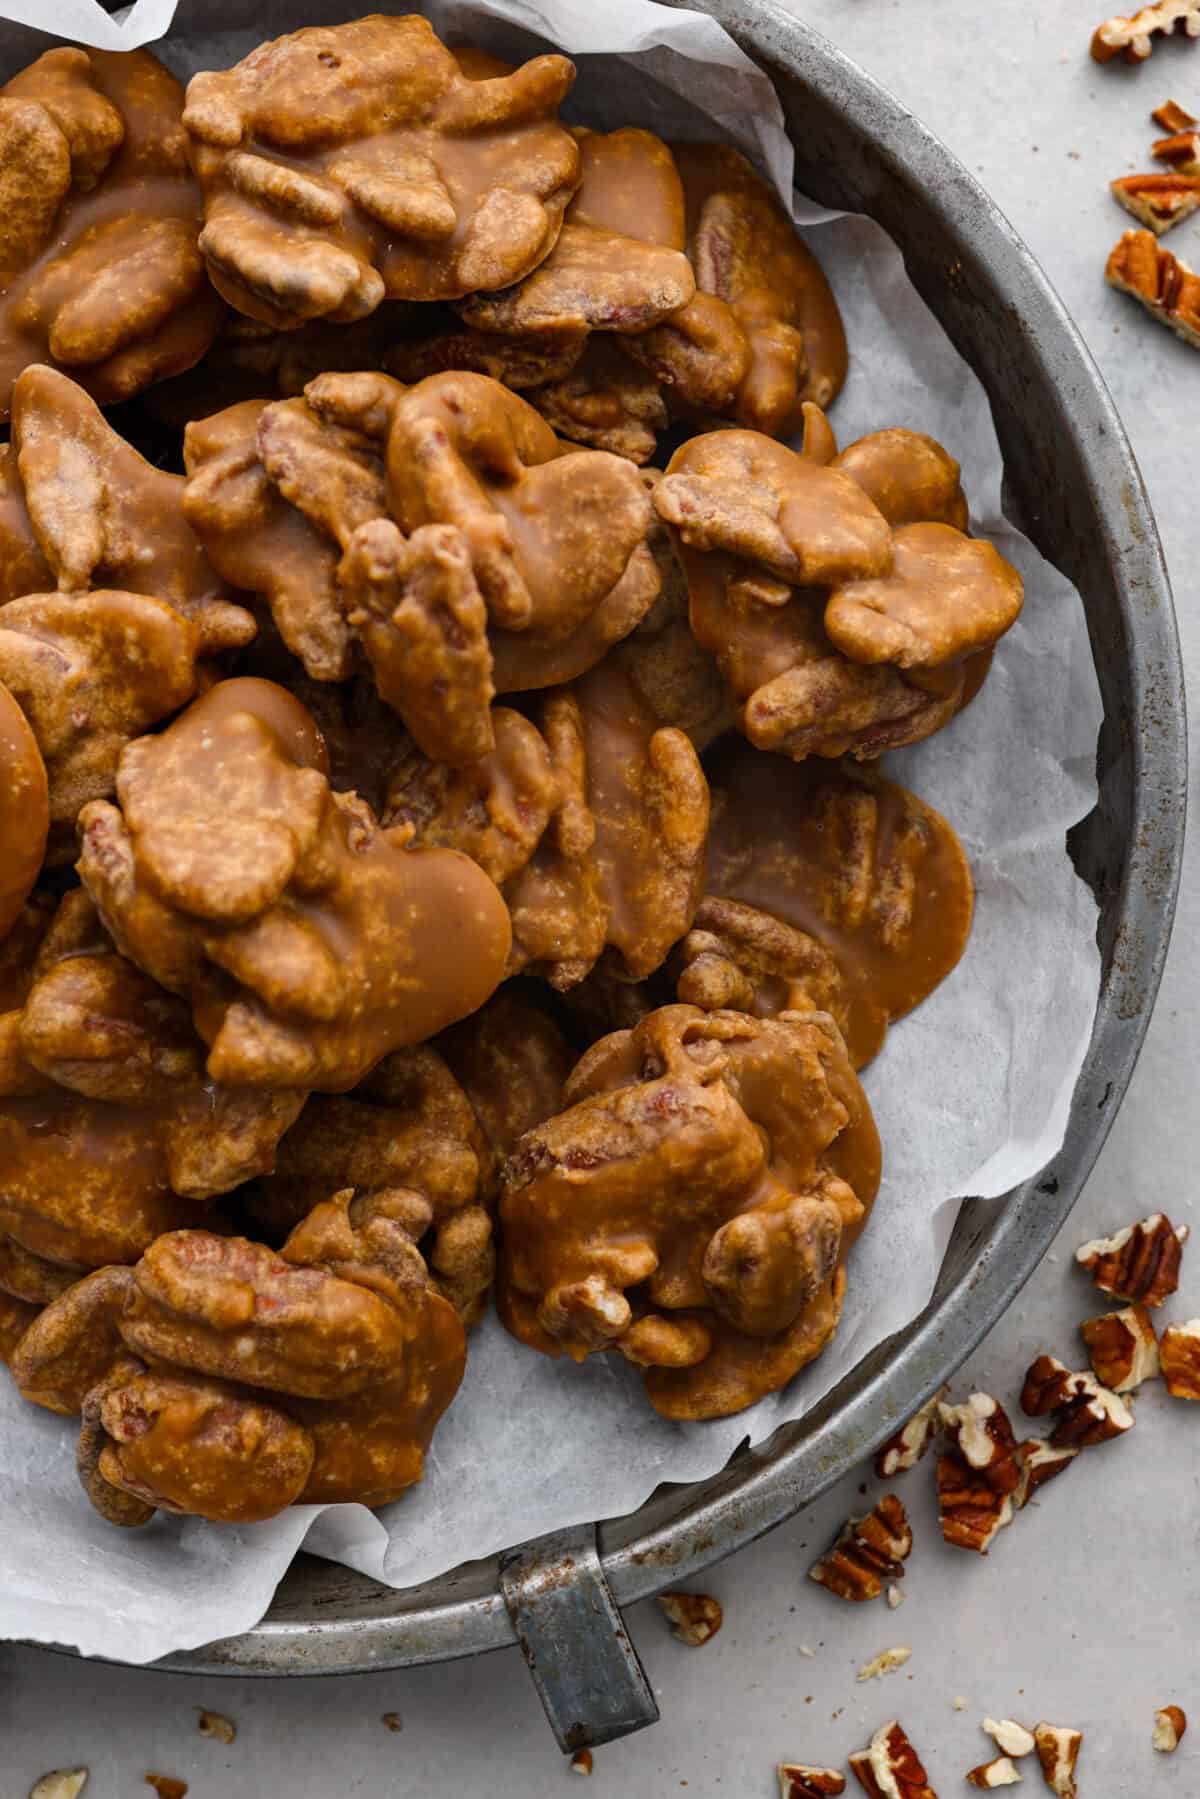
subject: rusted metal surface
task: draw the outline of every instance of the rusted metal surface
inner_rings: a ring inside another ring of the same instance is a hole
[[[1051,1167],[1002,1199],[962,1207],[932,1301],[920,1319],[864,1360],[813,1412],[705,1483],[662,1490],[635,1514],[599,1527],[600,1567],[618,1607],[693,1575],[790,1516],[877,1448],[956,1368],[1021,1289],[1073,1205],[1109,1130],[1141,1045],[1165,955],[1180,868],[1186,771],[1182,674],[1168,584],[1156,532],[1135,462],[1101,379],[1059,302],[1007,222],[961,165],[883,89],[772,0],[690,0],[719,19],[776,80],[797,147],[797,183],[818,201],[874,216],[898,243],[913,282],[988,390],[1007,467],[1006,511],[1083,593],[1106,712],[1098,759],[1100,798],[1095,812],[1071,833],[1072,854],[1100,901],[1103,974],[1092,1042],[1077,1084],[1064,1146]],[[300,1558],[256,1630],[165,1664],[193,1671],[270,1674],[321,1673],[406,1665],[486,1651],[518,1640],[496,1558],[456,1570],[411,1592],[393,1593],[343,1569]],[[595,1616],[580,1638],[557,1638],[559,1657],[592,1654]]]

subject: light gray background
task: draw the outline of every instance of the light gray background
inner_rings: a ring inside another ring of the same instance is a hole
[[[1195,1799],[1200,1792],[1200,1680],[1193,1639],[1200,1580],[1200,1409],[1168,1401],[1157,1385],[1140,1400],[1135,1434],[1088,1456],[980,1560],[940,1544],[928,1463],[900,1485],[918,1536],[900,1610],[842,1605],[805,1581],[807,1564],[864,1498],[851,1478],[810,1512],[711,1573],[705,1584],[726,1606],[725,1630],[700,1652],[676,1645],[652,1603],[628,1616],[663,1711],[659,1727],[596,1754],[594,1793],[653,1799],[687,1788],[688,1798],[770,1799],[778,1758],[841,1763],[886,1717],[901,1715],[944,1799],[989,1749],[977,1726],[983,1713],[1074,1724],[1086,1733],[1079,1769],[1081,1799]],[[793,0],[796,9],[884,82],[961,156],[1024,235],[1072,311],[1114,393],[1147,480],[1171,567],[1193,695],[1200,690],[1200,357],[1102,285],[1103,259],[1128,219],[1106,195],[1109,178],[1149,165],[1150,109],[1171,95],[1200,114],[1200,45],[1166,44],[1139,70],[1093,65],[1085,52],[1104,0],[839,0]],[[318,1682],[203,1681],[82,1664],[47,1653],[0,1646],[0,1799],[24,1799],[35,1777],[52,1766],[89,1765],[88,1799],[136,1799],[148,1769],[187,1779],[194,1799],[297,1799],[450,1793],[465,1799],[522,1799],[572,1788],[516,1652],[414,1672]],[[1104,1155],[1056,1251],[962,1375],[1014,1403],[1024,1366],[1044,1346],[1077,1361],[1076,1324],[1097,1307],[1069,1259],[1076,1242],[1160,1206],[1188,1219],[1200,1147],[1198,983],[1193,958],[1200,908],[1200,840],[1194,841],[1165,984],[1139,1070]],[[1172,1701],[1194,1714],[1194,1731],[1175,1758],[1153,1756],[1149,1740],[1153,1709]],[[912,1644],[912,1662],[880,1684],[856,1685],[855,1670],[885,1645]],[[239,1726],[230,1749],[197,1736],[196,1706],[225,1711]],[[1200,1245],[1194,1242],[1174,1317],[1200,1313]],[[1200,217],[1170,235],[1170,247],[1200,267]],[[385,1710],[402,1715],[401,1735],[383,1728]]]

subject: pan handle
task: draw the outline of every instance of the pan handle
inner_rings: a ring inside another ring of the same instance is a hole
[[[587,1524],[545,1535],[507,1553],[500,1562],[500,1584],[518,1641],[559,1746],[566,1754],[612,1741],[657,1722],[660,1712],[601,1567],[594,1525]]]

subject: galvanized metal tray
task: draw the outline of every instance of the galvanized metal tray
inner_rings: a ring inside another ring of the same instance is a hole
[[[872,214],[901,248],[910,277],[988,390],[1007,467],[1006,511],[1083,593],[1106,712],[1099,750],[1100,802],[1072,834],[1072,855],[1099,899],[1103,976],[1090,1048],[1078,1079],[1063,1150],[1040,1176],[995,1201],[964,1204],[931,1302],[918,1320],[869,1356],[809,1415],[701,1484],[663,1488],[632,1516],[556,1535],[397,1593],[342,1568],[300,1556],[256,1629],[160,1664],[175,1670],[270,1675],[347,1672],[450,1659],[520,1642],[563,1747],[603,1742],[654,1720],[655,1705],[620,1622],[620,1607],[691,1577],[795,1513],[873,1449],[956,1368],[1023,1286],[1074,1203],[1110,1128],[1144,1036],[1166,951],[1180,867],[1186,775],[1183,679],[1168,581],[1141,478],[1105,387],[1071,323],[1033,259],[980,187],[944,147],[868,76],[772,0],[689,0],[717,18],[775,80],[795,144],[799,187],[827,205]]]

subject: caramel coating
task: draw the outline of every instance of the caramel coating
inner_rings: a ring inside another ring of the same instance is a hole
[[[0,601],[57,590],[65,595],[83,595],[90,589],[111,589],[147,596],[169,605],[195,627],[199,654],[207,656],[248,645],[256,632],[252,614],[234,602],[183,515],[184,480],[148,464],[111,426],[79,385],[51,368],[34,365],[18,376],[13,392],[12,443],[0,453]]]
[[[0,1282],[28,1298],[52,1298],[61,1282],[55,1273],[133,1262],[159,1233],[195,1220],[195,1202],[230,1189],[272,1166],[277,1140],[299,1113],[304,1094],[241,1091],[216,1084],[204,1074],[204,1047],[192,1032],[187,1005],[162,990],[113,950],[86,895],[76,888],[66,896],[43,942],[20,1008],[0,1015],[0,1233]]]
[[[786,437],[799,429],[805,400],[827,408],[844,383],[847,361],[845,335],[837,305],[820,265],[800,238],[779,199],[740,153],[726,144],[697,143],[672,146],[686,197],[688,249],[696,280],[696,298],[664,323],[628,341],[629,352],[661,378],[677,411],[693,418],[722,417],[773,436]]]
[[[113,793],[119,759],[126,746],[152,725],[182,707],[196,690],[197,639],[194,627],[168,604],[139,594],[99,590],[76,596],[53,594],[30,596],[0,606],[0,677],[24,714],[41,755],[48,787],[48,859],[57,865],[73,859],[76,821],[82,806]]]
[[[512,1333],[545,1353],[584,1356],[613,1347],[656,1374],[646,1385],[651,1402],[668,1417],[711,1417],[738,1411],[793,1374],[831,1335],[840,1301],[840,1263],[874,1196],[879,1177],[879,1138],[836,1029],[823,1014],[788,1014],[766,1021],[674,1005],[649,1014],[634,1030],[605,1038],[584,1056],[567,1085],[565,1111],[525,1136],[503,1169],[501,1209],[505,1243],[497,1293],[502,1317]]]
[[[575,1059],[560,1030],[546,1012],[524,994],[519,982],[504,986],[480,1011],[439,1038],[439,1048],[467,1096],[497,1164],[511,1153],[523,1134],[561,1110],[564,1088]]]
[[[829,458],[830,465],[849,475],[865,492],[893,528],[920,522],[939,522],[966,533],[970,512],[960,484],[960,465],[933,437],[896,426],[866,435]]]
[[[988,648],[1013,624],[1021,609],[1024,588],[1020,577],[988,541],[967,537],[947,524],[914,522],[893,532],[893,566],[886,576],[849,581],[833,590],[824,614],[825,630],[836,647],[858,664],[890,663],[900,668],[935,668]]]
[[[0,89],[0,417],[7,417],[15,380],[29,364],[51,361],[68,370],[105,405],[128,398],[157,380],[187,369],[199,359],[215,336],[224,308],[209,286],[197,244],[202,196],[187,167],[181,123],[183,90],[173,76],[147,51],[116,53],[67,47],[49,50]]]
[[[559,238],[547,258],[519,283],[498,294],[477,293],[458,302],[457,310],[467,324],[483,331],[518,336],[577,337],[593,330],[641,332],[688,304],[696,281],[685,253],[684,193],[671,152],[663,141],[642,128],[626,127],[607,133],[576,130],[581,154],[581,182],[567,208]]]
[[[859,467],[896,518],[907,519],[924,505],[949,516],[962,516],[956,464],[937,446],[915,434],[881,433],[850,448],[848,466],[839,467],[832,435],[816,408],[808,408],[802,454],[749,431],[720,431],[686,442],[652,492],[655,508],[672,531],[688,583],[691,627],[699,643],[714,655],[737,707],[737,725],[753,745],[793,757],[875,756],[888,747],[920,741],[951,719],[970,695],[965,671],[982,678],[987,666],[976,662],[1014,620],[1021,601],[1021,580],[990,545],[937,520],[892,524],[852,476]]]
[[[582,980],[606,949],[623,977],[638,981],[661,964],[672,944],[688,929],[702,890],[709,792],[694,746],[683,729],[663,724],[654,702],[677,702],[684,714],[695,699],[685,684],[666,675],[660,689],[639,687],[634,675],[636,657],[618,650],[570,686],[553,691],[537,710],[539,730],[525,717],[499,707],[494,714],[497,748],[472,768],[452,771],[416,758],[392,788],[389,817],[403,819],[421,842],[451,845],[476,858],[501,885],[514,927],[508,973],[540,973],[561,991]]]
[[[94,803],[81,816],[80,874],[120,948],[165,987],[189,999],[199,1034],[209,1046],[207,1072],[212,1079],[236,1086],[344,1091],[393,1049],[423,1040],[476,1008],[499,983],[511,936],[500,896],[486,876],[464,857],[446,851],[405,849],[355,797],[330,792],[323,744],[309,715],[290,694],[268,682],[243,679],[219,683],[160,735],[129,746],[117,775],[118,807]]]
[[[222,576],[237,588],[264,594],[281,637],[313,680],[344,680],[352,670],[351,634],[337,593],[337,544],[282,494],[269,477],[260,448],[260,434],[275,424],[275,449],[288,444],[294,468],[296,436],[309,448],[317,426],[302,399],[282,403],[279,411],[266,401],[248,400],[189,424],[184,435],[184,455],[188,478],[183,501],[184,515]],[[359,491],[374,472],[376,508],[383,510],[381,467],[377,453],[365,441],[342,434],[325,438],[325,451],[355,462]],[[342,480],[336,490],[344,493],[350,484]]]
[[[425,1269],[390,1196],[355,1203],[347,1191],[316,1207],[277,1254],[248,1240],[186,1230],[160,1235],[134,1269],[102,1269],[69,1288],[28,1327],[13,1356],[13,1373],[25,1397],[54,1411],[81,1411],[80,1478],[95,1507],[115,1524],[140,1525],[159,1507],[234,1523],[266,1518],[294,1501],[387,1503],[420,1477],[432,1432],[460,1382],[465,1360],[464,1332],[453,1310],[427,1283]]]
[[[373,15],[345,25],[308,27],[263,44],[230,70],[197,74],[188,87],[184,117],[189,155],[205,195],[205,225],[199,242],[216,290],[241,312],[281,329],[318,318],[351,322],[371,313],[385,297],[427,301],[509,286],[537,265],[552,248],[579,175],[579,150],[555,116],[574,79],[573,65],[562,56],[539,56],[515,71],[470,78],[421,17]]]
[[[839,1023],[854,1066],[864,1066],[881,1048],[889,1023],[918,1005],[953,969],[965,949],[973,913],[973,883],[962,845],[946,820],[902,786],[850,763],[797,765],[741,747],[721,756],[715,767],[705,898],[680,952],[679,997],[708,1009],[732,1007],[764,1017],[797,1007],[827,1009]]]
[[[110,1491],[102,1512],[112,1523],[140,1525],[157,1509],[241,1525],[266,1520],[300,1499],[311,1474],[316,1450],[311,1433],[280,1408],[219,1381],[146,1370],[114,1382],[99,1400],[98,1423],[104,1439],[96,1464],[97,1483]],[[114,1508],[112,1496],[140,1501],[144,1509]],[[96,1505],[98,1495],[85,1478],[85,1488]]]
[[[603,336],[591,337],[570,369],[547,377],[542,384],[528,387],[525,396],[558,435],[594,448],[611,451],[641,466],[647,464],[655,454],[658,432],[668,427],[669,415],[661,384],[653,374],[630,359],[620,345]]]
[[[50,819],[48,775],[37,739],[26,716],[9,689],[0,682],[0,914],[0,940],[15,926],[39,875],[45,856]],[[0,627],[0,647],[4,638]]]
[[[471,1103],[440,1054],[427,1045],[389,1055],[350,1095],[315,1095],[281,1143],[274,1174],[260,1181],[249,1205],[252,1215],[275,1226],[297,1224],[320,1202],[347,1188],[361,1200],[383,1193],[404,1204],[406,1228],[428,1263],[433,1283],[467,1324],[482,1316],[494,1266],[491,1219],[483,1202],[491,1183],[491,1158]]]

